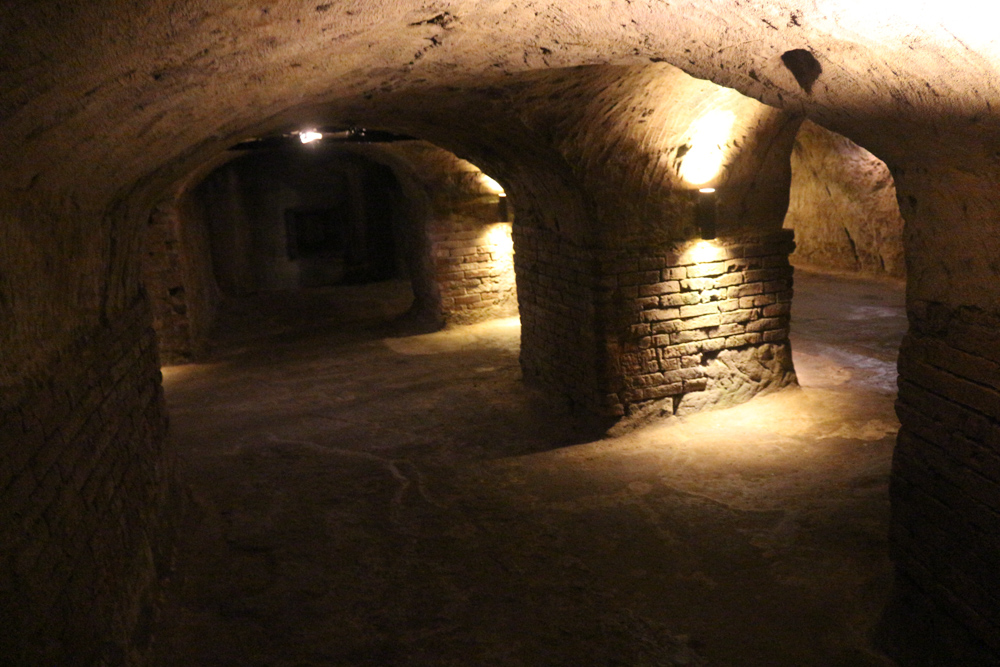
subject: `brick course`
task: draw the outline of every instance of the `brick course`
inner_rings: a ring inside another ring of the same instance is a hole
[[[160,354],[166,363],[175,363],[189,360],[194,354],[194,343],[188,313],[188,300],[183,277],[181,244],[177,230],[178,224],[176,208],[169,206],[160,206],[152,212],[145,229],[143,264],[143,280],[150,296],[154,325],[159,338]]]
[[[514,224],[515,259],[522,336],[520,360],[525,380],[553,388],[574,404],[593,411],[601,411],[606,400],[597,376],[598,362],[594,294],[599,279],[591,252],[564,239],[557,232]]]
[[[618,415],[625,415],[651,403],[670,398],[673,404],[663,408],[678,414],[741,401],[757,393],[794,383],[787,341],[789,321],[792,271],[786,259],[794,246],[789,232],[769,235],[715,240],[710,243],[687,243],[605,255],[598,263],[603,277],[595,296],[600,308],[606,356],[604,378],[609,384],[607,409]],[[640,270],[657,266],[659,271]]]
[[[162,203],[153,209],[144,230],[142,265],[142,279],[148,293],[153,317],[153,325],[158,337],[160,358],[166,364],[183,363],[199,357],[206,344],[208,332],[214,324],[218,299],[218,291],[213,274],[203,211],[197,201],[187,197],[181,197],[172,201]]]

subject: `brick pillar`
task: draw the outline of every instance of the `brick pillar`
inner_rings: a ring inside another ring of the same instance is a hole
[[[469,323],[490,318],[517,314],[517,307],[510,222],[486,222],[484,218],[496,218],[494,209],[490,206],[487,210],[492,216],[468,216],[452,215],[428,222],[428,234],[434,262],[434,278],[440,292],[442,317],[449,323]]]
[[[516,260],[522,329],[522,365],[526,378],[550,386],[585,408],[619,417],[656,403],[670,413],[682,414],[746,401],[754,395],[795,383],[788,339],[793,274],[787,258],[793,247],[791,232],[676,244],[623,251],[579,247],[551,231],[515,228]]]
[[[896,567],[896,587],[886,617],[891,652],[905,665],[995,665],[1000,655],[1000,501],[1000,317],[969,307],[952,307],[925,301],[911,301],[908,308],[911,326],[900,351],[897,411],[902,425],[894,455],[891,493],[893,512],[891,534],[892,554]]]
[[[597,283],[596,264],[593,251],[575,244],[556,232],[514,224],[515,265],[522,335],[520,360],[525,380],[548,387],[567,398],[575,405],[594,412],[603,412],[603,390],[599,377],[598,335],[596,321],[595,294]]]
[[[601,275],[597,297],[604,356],[602,380],[606,389],[605,407],[617,415],[624,415],[653,402],[671,399],[663,407],[677,415],[741,403],[755,395],[795,383],[788,340],[793,274],[787,258],[794,246],[790,230],[772,234],[693,242],[605,255],[599,263]]]
[[[169,563],[179,506],[172,456],[165,443],[166,419],[155,340],[147,303],[142,298],[130,308],[82,335],[18,392],[6,392],[0,401],[0,665],[138,665],[150,641],[159,580]]]

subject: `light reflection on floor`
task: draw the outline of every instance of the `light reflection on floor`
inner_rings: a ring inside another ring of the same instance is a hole
[[[508,665],[702,664],[743,666],[884,664],[867,649],[867,635],[889,587],[887,481],[896,423],[890,382],[902,311],[901,293],[883,286],[798,275],[792,347],[804,387],[758,398],[738,408],[655,422],[615,438],[606,437],[520,382],[517,318],[410,337],[339,327],[339,305],[322,324],[294,315],[290,304],[254,337],[255,306],[215,363],[164,371],[175,441],[198,508],[185,530],[176,576],[157,641],[157,664]],[[886,317],[850,318],[859,308],[878,308]],[[364,306],[366,291],[353,291],[352,307]],[[369,322],[364,312],[349,322]]]

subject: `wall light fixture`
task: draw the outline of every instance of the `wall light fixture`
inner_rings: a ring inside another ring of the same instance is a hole
[[[702,240],[716,239],[717,203],[716,192],[715,188],[705,187],[698,190],[696,206],[696,220],[700,233]]]
[[[506,194],[502,192],[498,194],[497,219],[500,222],[509,222],[509,212]]]

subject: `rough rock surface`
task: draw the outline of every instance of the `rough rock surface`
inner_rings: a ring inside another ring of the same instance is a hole
[[[783,225],[795,231],[796,249],[791,258],[793,263],[837,270],[901,277],[905,275],[903,240],[903,221],[896,198],[896,190],[888,167],[876,157],[850,140],[810,122],[805,122],[797,135],[791,159],[792,175],[789,208]]]

